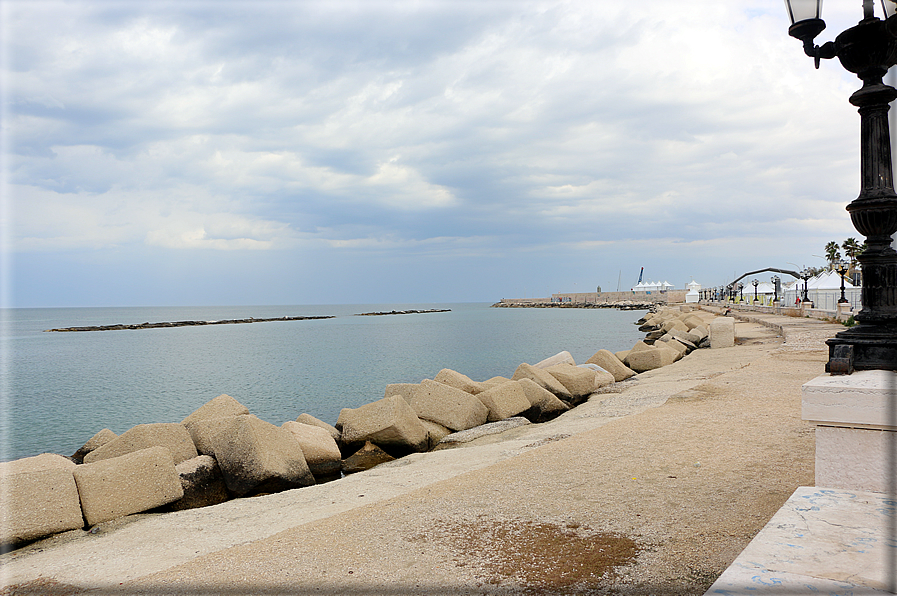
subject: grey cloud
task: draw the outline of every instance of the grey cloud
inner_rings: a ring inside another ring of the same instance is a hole
[[[347,267],[343,252],[371,251],[383,259],[480,254],[503,262],[541,251],[565,250],[587,261],[585,245],[618,255],[607,242],[639,247],[641,238],[678,244],[684,256],[692,243],[759,238],[761,229],[795,236],[779,246],[796,246],[808,234],[796,223],[813,218],[832,222],[855,186],[855,163],[843,141],[856,135],[856,117],[839,93],[839,75],[813,69],[788,41],[779,2],[758,0],[761,12],[748,18],[739,7],[707,3],[730,20],[714,21],[696,8],[671,14],[648,10],[637,17],[613,3],[403,2],[96,2],[49,4],[39,9],[24,1],[12,2],[17,25],[8,97],[15,135],[10,157],[12,180],[62,204],[99,194],[120,207],[118,216],[97,206],[95,234],[103,234],[103,223],[137,222],[129,242],[179,246],[187,259],[190,246],[226,249],[232,259],[238,242],[302,260],[308,242],[333,243],[319,253],[335,267]],[[53,228],[45,240],[63,252],[66,232]],[[22,222],[37,237],[40,221]],[[795,55],[779,58],[779,44]],[[46,20],[51,5],[57,18]]]

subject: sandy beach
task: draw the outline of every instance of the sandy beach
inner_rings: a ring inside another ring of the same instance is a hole
[[[475,440],[455,448],[414,455],[332,483],[177,513],[137,515],[47,539],[0,557],[1,594],[522,594],[703,594],[798,486],[814,485],[814,440],[812,427],[800,419],[800,386],[823,372],[827,354],[823,341],[844,327],[814,320],[758,315],[736,323],[736,347],[699,350],[673,365],[641,374],[546,424],[530,425]]]

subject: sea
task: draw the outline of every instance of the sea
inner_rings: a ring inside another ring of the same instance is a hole
[[[417,383],[448,367],[477,380],[512,375],[520,362],[535,363],[566,349],[581,364],[599,349],[626,350],[644,336],[633,323],[645,313],[612,309],[494,308],[489,303],[395,304],[256,306],[71,308],[4,309],[0,387],[0,462],[50,452],[70,456],[103,427],[120,434],[136,424],[180,421],[207,401],[226,392],[263,420],[279,425],[305,412],[334,425],[341,408],[352,408],[381,399],[389,383]],[[46,332],[53,328],[193,320],[205,321],[288,316],[332,316],[326,319],[127,330],[75,332]],[[361,313],[445,309],[450,312],[357,316]]]

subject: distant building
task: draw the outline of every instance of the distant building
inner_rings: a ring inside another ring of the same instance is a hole
[[[631,292],[645,292],[647,293],[658,292],[662,293],[674,288],[674,286],[665,281],[663,282],[642,282],[631,288]]]

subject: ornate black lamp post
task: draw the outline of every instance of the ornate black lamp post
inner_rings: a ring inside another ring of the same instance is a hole
[[[771,278],[771,282],[773,286],[774,290],[774,298],[773,303],[779,302],[778,301],[778,296],[777,292],[779,287],[780,278],[778,276],[774,276]]]
[[[821,15],[821,0],[785,0],[792,22],[788,33],[803,42],[805,53],[814,58],[817,68],[821,59],[838,58],[844,68],[856,74],[864,85],[850,97],[850,102],[858,108],[861,119],[861,192],[847,207],[855,228],[865,236],[868,247],[859,257],[864,273],[862,292],[863,309],[855,316],[859,324],[827,340],[830,358],[825,371],[847,375],[854,369],[876,369],[897,370],[897,254],[890,245],[897,228],[897,194],[894,190],[888,121],[889,103],[897,97],[897,90],[883,83],[883,77],[890,67],[897,64],[897,16],[892,16],[894,2],[886,0],[882,2],[887,17],[884,21],[873,16],[873,0],[863,0],[863,18],[856,26],[846,29],[832,41],[817,47],[812,40],[826,28]]]
[[[809,270],[805,268],[800,273],[800,278],[804,281],[802,302],[808,302],[808,280],[811,276]]]
[[[754,303],[755,305],[758,301],[758,297],[757,290],[759,283],[758,279],[753,279],[751,283],[754,287]]]
[[[848,265],[842,261],[838,263],[838,264],[835,270],[840,276],[840,298],[838,301],[839,304],[848,302],[845,296],[845,274],[849,271]]]

